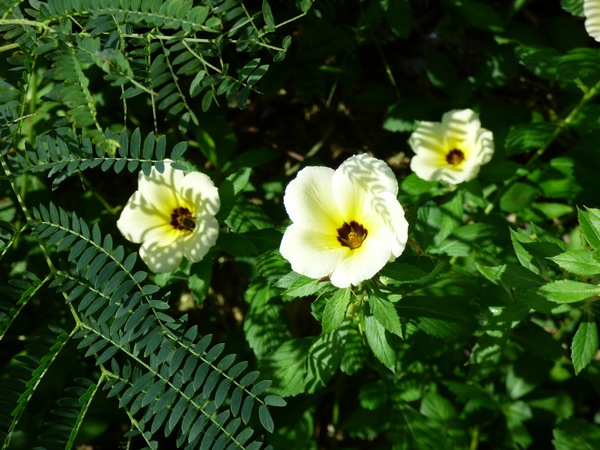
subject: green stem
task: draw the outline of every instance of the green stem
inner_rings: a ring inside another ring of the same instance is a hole
[[[586,91],[579,102],[562,122],[559,122],[553,133],[533,155],[524,167],[527,173],[532,166],[546,151],[550,146],[563,131],[570,126],[585,105],[600,92],[600,81],[590,89]],[[484,214],[487,215],[493,210],[500,199],[504,194],[517,180],[521,179],[524,175],[520,174],[516,174],[504,183],[496,192],[494,197],[485,209]]]
[[[469,450],[475,450],[478,448],[479,434],[479,429],[476,425],[472,432],[471,436],[471,440],[469,448]]]

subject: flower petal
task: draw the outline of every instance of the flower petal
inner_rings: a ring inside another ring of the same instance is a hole
[[[332,178],[334,173],[332,169],[324,167],[306,167],[297,174],[296,178],[291,181],[286,188],[283,201],[287,212],[292,222],[301,224],[308,229],[326,231],[333,233],[343,220],[336,205],[332,190]]]
[[[145,241],[140,248],[140,256],[152,272],[159,273],[170,272],[176,269],[180,264],[184,255],[184,239],[175,239],[173,240],[159,240]]]
[[[168,215],[178,206],[184,206],[179,193],[180,184],[184,177],[183,171],[172,168],[169,160],[165,160],[164,169],[162,174],[157,171],[155,167],[153,167],[149,176],[144,175],[144,173],[140,172],[138,184],[138,191],[142,192],[145,202],[156,210]]]
[[[213,216],[209,216],[196,222],[196,227],[193,232],[189,236],[184,238],[184,254],[186,258],[192,262],[200,262],[204,257],[215,244],[217,240],[219,231],[219,225],[217,220]]]
[[[584,23],[587,33],[594,39],[600,43],[600,0],[584,0],[583,7],[585,19],[585,23]]]
[[[285,231],[280,247],[280,252],[284,258],[290,262],[293,270],[298,273],[313,278],[320,278],[328,276],[334,271],[350,250],[346,247],[342,247],[337,240],[335,235],[324,234],[313,230],[306,229],[296,224],[292,224]]]
[[[469,109],[448,111],[443,115],[441,123],[427,122],[422,122],[411,136],[409,142],[415,154],[411,161],[411,168],[420,178],[430,181],[440,180],[452,184],[457,184],[475,178],[480,170],[480,166],[490,161],[494,152],[493,137],[492,133],[488,130],[481,128],[481,123],[475,112]],[[463,153],[461,160],[453,163],[448,157],[454,149]]]
[[[397,195],[398,191],[398,182],[391,168],[382,160],[372,157],[367,154],[361,154],[352,156],[345,160],[335,172],[334,177],[334,185],[338,183],[335,179],[347,180],[353,184],[361,186],[369,193],[374,194],[384,191]]]
[[[126,239],[135,243],[140,243],[146,240],[150,240],[172,228],[170,225],[170,214],[163,209],[148,201],[147,193],[139,190],[131,196],[117,221],[117,227]]]
[[[193,215],[198,216],[208,215],[213,216],[220,210],[220,200],[218,190],[211,179],[206,174],[199,172],[192,172],[183,177],[179,185],[179,191],[184,201],[189,207]]]
[[[408,237],[408,223],[405,217],[404,211],[397,198],[388,192],[372,197],[369,207],[372,213],[366,213],[363,223],[369,232],[369,236],[380,240],[387,243],[391,253],[390,257],[390,261],[401,255],[405,248]],[[370,240],[368,236],[365,242]],[[372,220],[376,218],[379,220]]]
[[[357,285],[361,282],[372,278],[378,271],[382,269],[389,260],[391,253],[389,243],[373,237],[367,237],[362,246],[358,249],[348,252],[347,256],[337,264],[335,270],[331,273],[330,280],[333,285],[340,288],[344,288],[353,285]]]
[[[340,211],[344,221],[348,222],[353,220],[360,221],[366,203],[370,202],[372,197],[381,192],[387,192],[397,196],[398,185],[395,175],[389,166],[384,162],[365,154],[349,157],[334,173],[332,183],[335,201]]]

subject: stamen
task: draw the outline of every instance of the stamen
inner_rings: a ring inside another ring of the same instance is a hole
[[[171,214],[171,219],[170,224],[174,229],[182,231],[192,231],[195,229],[196,225],[192,215],[188,208],[182,207],[176,207]]]
[[[452,149],[447,153],[446,158],[447,163],[451,165],[456,166],[460,164],[465,158],[464,152],[458,149]]]
[[[352,251],[353,250],[360,247],[366,238],[368,234],[368,230],[366,229],[360,224],[355,221],[352,221],[348,224],[346,221],[341,227],[337,229],[338,234],[337,239],[339,243],[343,246],[349,247]]]

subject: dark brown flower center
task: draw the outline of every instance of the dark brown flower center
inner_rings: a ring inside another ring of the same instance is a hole
[[[171,214],[171,218],[170,225],[175,229],[182,231],[192,231],[195,229],[196,225],[191,212],[187,208],[183,207],[175,208]]]
[[[464,154],[461,150],[457,149],[452,149],[447,153],[446,158],[447,163],[451,165],[456,166],[460,164],[465,158]]]
[[[351,221],[349,224],[345,222],[341,227],[337,229],[338,234],[337,239],[340,244],[349,248],[352,250],[360,247],[368,235],[368,231],[360,224],[355,221]]]

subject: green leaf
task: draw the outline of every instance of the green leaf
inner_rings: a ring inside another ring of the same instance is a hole
[[[393,262],[388,264],[382,269],[380,273],[386,285],[399,285],[407,283],[418,284],[426,284],[435,279],[448,267],[447,263],[443,260],[439,260],[429,257],[420,256],[418,257],[404,258],[402,262]]]
[[[432,419],[442,421],[442,422],[454,419],[457,415],[456,410],[450,401],[438,394],[433,392],[428,392],[423,397],[420,409],[421,414]]]
[[[583,0],[561,0],[561,7],[566,11],[576,16],[580,17],[584,17],[583,4]]]
[[[600,295],[600,286],[580,282],[571,280],[558,280],[541,287],[538,292],[550,300],[559,303],[569,303],[581,301],[591,297]]]
[[[568,82],[572,82],[579,79],[589,86],[597,82],[600,77],[600,50],[595,48],[576,48],[570,50],[564,55],[559,58],[557,73],[558,78]]]
[[[552,136],[556,128],[555,124],[544,122],[537,122],[528,124],[516,125],[511,127],[504,143],[506,153],[509,155],[522,154],[542,147]]]
[[[561,421],[557,427],[553,429],[553,434],[554,438],[552,442],[555,450],[594,450],[600,447],[600,427],[582,419],[576,418],[570,418],[567,420]]]
[[[585,250],[570,250],[553,257],[548,258],[558,264],[561,268],[571,273],[582,276],[592,276],[600,273],[600,263],[593,256],[592,252]]]
[[[261,371],[265,377],[273,381],[271,388],[272,393],[284,397],[297,395],[305,391],[307,368],[306,364],[309,350],[316,340],[314,337],[296,339],[285,342],[263,360],[263,365],[264,369]]]
[[[371,292],[368,298],[369,305],[376,320],[388,331],[400,337],[404,336],[398,313],[393,303],[386,298],[382,298],[379,293]]]
[[[341,326],[346,316],[346,312],[350,303],[351,295],[351,288],[346,288],[337,290],[330,299],[326,300],[326,304],[323,312],[322,321],[322,325],[323,333],[330,333]]]
[[[412,11],[410,6],[408,0],[380,0],[382,8],[385,12],[385,18],[389,25],[392,32],[397,36],[401,38],[405,38],[409,36],[412,24]]]
[[[522,45],[516,47],[515,52],[521,64],[528,70],[537,76],[545,79],[555,81],[557,74],[557,69],[558,61],[561,55],[558,51],[552,48],[533,46],[526,46]]]
[[[474,311],[462,297],[447,296],[443,298],[437,297],[427,297],[417,296],[409,298],[404,298],[397,303],[396,307],[400,316],[404,321],[409,320],[419,329],[433,336],[445,339],[451,339],[470,332],[473,326],[474,316]]]
[[[393,372],[395,371],[396,356],[395,352],[388,342],[386,335],[385,328],[376,320],[374,316],[365,316],[365,332],[368,344],[374,354],[381,363]]]
[[[303,275],[293,274],[297,276],[294,281],[288,286],[283,295],[291,299],[300,297],[304,297],[316,294],[317,293],[325,288],[326,284],[320,280],[307,277]],[[276,286],[282,286],[278,282]]]
[[[455,90],[459,86],[460,80],[457,70],[451,58],[446,54],[431,48],[426,54],[427,75],[431,83],[435,86],[448,92]]]
[[[447,105],[444,100],[419,97],[414,99],[409,97],[400,100],[387,109],[384,119],[383,126],[387,131],[396,132],[407,132],[414,131],[418,126],[419,120],[433,120],[441,115],[445,110]],[[437,186],[437,183],[429,183],[433,186]],[[413,176],[412,173],[409,177]]]
[[[499,31],[503,29],[504,25],[504,19],[497,9],[482,2],[474,0],[464,0],[454,2],[454,5],[467,20],[473,26],[484,30]]]
[[[314,1],[315,0],[300,0],[300,8],[303,13],[306,13],[311,7]]]
[[[267,407],[265,405],[261,404],[259,407],[259,418],[261,423],[265,429],[266,430],[270,433],[272,433],[274,429],[274,423],[272,418]]]
[[[571,349],[571,356],[575,373],[578,374],[590,363],[597,352],[599,345],[598,328],[593,314],[586,311],[580,324],[573,338]]]
[[[586,208],[586,212],[578,208],[578,218],[583,235],[589,244],[595,249],[600,249],[600,209]]]
[[[266,31],[271,32],[275,31],[275,21],[272,12],[271,8],[267,0],[263,0],[262,5],[262,12],[266,27]]]
[[[363,338],[357,327],[353,326],[344,327],[342,335],[343,345],[343,358],[341,364],[341,369],[345,374],[350,375],[354,374],[363,367],[367,360],[368,355],[368,351],[363,341]]]
[[[326,386],[339,367],[342,359],[343,352],[343,348],[341,344],[340,334],[336,331],[321,335],[311,347],[308,351],[306,362],[306,392],[312,393],[321,388]]]
[[[510,212],[518,212],[531,205],[538,195],[539,193],[539,188],[531,184],[520,182],[515,182],[504,194],[500,200],[500,207],[503,211]]]

